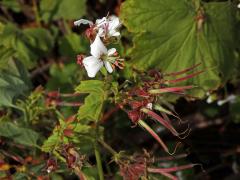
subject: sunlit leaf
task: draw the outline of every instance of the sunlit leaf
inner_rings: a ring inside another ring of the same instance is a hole
[[[82,81],[80,85],[76,88],[76,92],[81,93],[90,93],[85,99],[84,104],[79,108],[78,115],[78,119],[81,120],[83,119],[95,121],[99,120],[102,109],[103,104],[106,97],[105,97],[106,92],[105,91],[104,82],[97,80],[90,80],[86,81]]]

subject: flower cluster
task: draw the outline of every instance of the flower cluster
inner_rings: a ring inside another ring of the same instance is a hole
[[[86,24],[90,26],[89,27],[85,32],[85,33],[87,37],[90,41],[91,43],[90,47],[91,51],[90,52],[91,56],[86,57],[83,55],[78,55],[77,58],[77,63],[85,67],[85,68],[87,72],[88,76],[92,78],[96,76],[97,72],[104,66],[109,73],[112,73],[116,67],[123,69],[124,65],[124,59],[120,58],[119,54],[118,54],[116,49],[114,48],[107,49],[107,47],[106,46],[113,42],[120,37],[120,33],[118,29],[121,25],[121,24],[118,17],[114,16],[106,16],[108,17],[104,17],[101,19],[97,19],[95,23],[91,21],[85,19],[81,19],[77,21],[74,22],[74,25],[79,26],[82,24]]]

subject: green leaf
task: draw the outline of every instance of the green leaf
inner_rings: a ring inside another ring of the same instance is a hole
[[[86,1],[84,0],[50,0],[52,1],[46,0],[42,0],[40,3],[40,10],[42,18],[45,22],[47,22],[58,19],[62,18],[67,20],[76,19],[77,19],[85,15],[86,9]]]
[[[85,81],[81,81],[80,85],[77,88],[76,86],[76,91],[79,93],[89,93],[104,94],[104,87],[105,85],[103,81],[97,80],[87,80]]]
[[[39,55],[44,55],[46,54],[52,49],[54,41],[49,31],[43,28],[27,28],[29,29],[25,29],[23,32],[29,39],[31,42],[29,43],[36,51]]]
[[[85,119],[86,120],[94,121],[98,121],[100,117],[104,101],[105,101],[106,97],[105,86],[103,81],[95,80],[90,80],[86,81],[82,81],[80,85],[76,88],[76,92],[81,93],[90,93],[90,95],[89,95],[85,98],[84,103],[79,109],[78,114],[78,119],[81,120]]]
[[[29,89],[29,84],[27,74],[24,69],[24,67],[20,64],[16,62],[11,62],[11,64],[8,64],[9,70],[0,70],[0,97],[1,101],[0,102],[0,106],[14,106],[13,103],[14,98],[22,94]]]
[[[45,142],[44,140],[44,143],[41,148],[42,151],[47,152],[52,152],[62,141],[62,143],[64,142],[63,139],[61,139],[62,136],[60,135],[63,135],[58,132],[60,131],[54,130],[52,135],[49,137],[48,138]]]
[[[77,133],[85,134],[89,133],[92,129],[90,126],[81,124],[79,123],[74,123],[76,122],[70,123],[70,124],[65,121],[60,119],[59,121],[59,125],[56,126],[53,131],[52,135],[48,137],[48,138],[41,147],[42,151],[47,152],[52,152],[55,150],[64,143],[72,142],[76,141],[79,143],[84,140],[83,139],[81,135],[80,137],[79,134],[76,135],[75,133]],[[66,128],[71,129],[73,134],[74,135],[70,138],[64,135],[64,131]]]
[[[6,48],[10,48],[16,51],[14,55],[14,57],[22,61],[27,67],[31,68],[36,64],[36,60],[39,58],[43,57],[47,54],[49,53],[53,46],[53,39],[50,33],[46,29],[40,28],[30,28],[22,30],[21,30],[12,24],[7,24],[4,28],[2,32],[0,34],[0,38],[1,40],[0,45],[4,46]]]
[[[28,146],[37,146],[37,141],[39,138],[39,134],[36,132],[30,129],[26,128],[18,127],[16,124],[8,122],[4,122],[0,123],[0,136],[5,137],[12,139],[13,139],[14,142]]]
[[[74,58],[75,60],[76,55],[80,53],[84,53],[88,50],[89,44],[86,40],[79,35],[75,33],[70,33],[72,34],[68,34],[61,38],[60,37],[59,44],[59,53],[64,56],[68,56]]]
[[[10,48],[5,48],[4,46],[0,45],[0,68],[4,68],[8,62],[13,57],[16,52],[14,49]]]
[[[6,8],[8,8],[17,13],[19,13],[21,11],[21,7],[20,6],[19,1],[13,0],[2,0],[0,3],[0,5]]]
[[[138,69],[143,70],[154,68],[167,72],[174,72],[183,70],[201,62],[201,69],[207,71],[185,82],[185,84],[192,84],[197,85],[205,90],[216,89],[232,75],[232,68],[234,68],[233,51],[235,43],[234,38],[234,12],[232,5],[229,1],[223,2],[215,2],[203,3],[203,9],[204,22],[197,21],[196,18],[201,12],[196,10],[192,1],[166,0],[157,1],[157,0],[142,1],[134,0],[127,0],[123,5],[121,9],[121,18],[125,26],[135,34],[134,42],[134,46],[130,54],[132,58],[130,63]],[[203,95],[200,90],[192,94],[196,96]],[[218,76],[221,75],[222,79]]]
[[[73,85],[79,82],[76,80],[78,76],[78,72],[79,68],[76,64],[75,61],[74,63],[64,64],[53,64],[50,69],[51,78],[48,80],[47,84],[47,88],[52,90],[56,90],[56,88],[61,88],[61,92],[70,92],[74,89]],[[76,81],[78,82],[75,82]]]

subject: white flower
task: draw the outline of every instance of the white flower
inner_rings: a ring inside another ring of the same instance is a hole
[[[107,18],[104,17],[104,18],[96,20],[97,27],[99,28],[98,31],[98,35],[102,37],[107,37],[105,36],[110,37],[116,37],[120,36],[120,32],[119,34],[118,29],[121,25],[121,24],[118,17],[112,15]]]
[[[95,23],[95,24],[91,21],[85,19],[81,19],[74,22],[75,27],[76,26],[80,26],[82,24],[87,24],[91,26],[94,26],[94,29],[97,30],[97,34],[101,37],[116,37],[120,36],[120,32],[118,32],[118,28],[122,25],[121,24],[118,17],[113,15],[108,17],[104,17],[101,19],[97,19]]]
[[[237,8],[240,8],[240,2],[237,6]]]
[[[115,47],[108,50],[107,49],[104,45],[99,36],[97,35],[94,41],[91,45],[91,54],[92,56],[87,57],[83,59],[83,64],[86,70],[89,77],[95,77],[97,73],[101,68],[104,65],[108,72],[111,73],[113,72],[113,69],[110,63],[110,62],[107,61],[107,58],[113,55],[116,51]]]

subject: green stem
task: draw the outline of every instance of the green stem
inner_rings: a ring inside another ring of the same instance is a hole
[[[98,139],[99,143],[106,149],[114,156],[118,154],[114,149],[102,140],[100,139]]]
[[[101,157],[98,145],[99,129],[99,123],[97,123],[96,131],[96,135],[94,145],[95,158],[96,158],[98,172],[99,178],[99,180],[104,180],[104,177],[102,165]]]
[[[36,22],[38,26],[41,26],[41,19],[39,14],[36,0],[32,0],[33,8],[33,9],[35,16]]]

